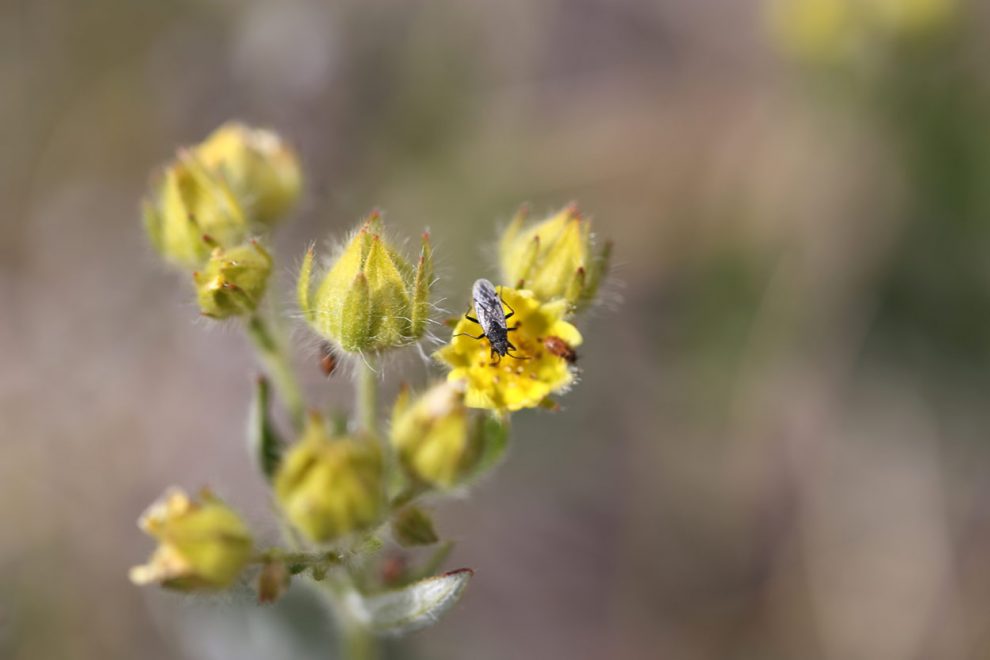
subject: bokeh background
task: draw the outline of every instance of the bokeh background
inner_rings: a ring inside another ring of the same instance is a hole
[[[389,647],[393,658],[651,658],[870,659],[990,657],[990,15],[986,3],[945,0],[619,0],[483,1],[4,0],[0,13],[0,658],[333,658],[333,630],[302,593],[264,611],[218,600],[197,601],[130,586],[125,572],[152,550],[133,522],[166,485],[213,486],[261,528],[272,527],[264,491],[242,446],[244,419],[255,366],[238,328],[198,321],[188,283],[161,265],[143,237],[138,208],[152,168],[231,117],[277,129],[297,146],[308,174],[305,200],[276,238],[283,293],[308,241],[338,236],[373,206],[381,206],[398,234],[434,233],[448,308],[459,310],[475,277],[496,275],[491,249],[498,228],[524,200],[540,215],[575,199],[616,247],[616,267],[601,306],[583,319],[582,381],[558,413],[532,412],[518,416],[511,455],[493,478],[437,511],[442,531],[460,541],[448,565],[478,570],[462,604],[439,625]],[[312,400],[346,408],[350,395],[347,378],[319,375],[313,339],[299,330],[296,355]],[[415,357],[395,365],[396,377],[422,383],[429,368]]]

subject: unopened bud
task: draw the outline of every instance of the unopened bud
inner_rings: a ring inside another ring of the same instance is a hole
[[[220,127],[195,149],[195,153],[205,166],[215,171],[225,179],[242,205],[248,218],[253,222],[269,227],[276,222],[294,206],[299,197],[302,185],[302,176],[297,155],[274,131],[250,127],[238,122],[229,122]]]
[[[538,299],[545,302],[565,298],[575,311],[586,306],[592,302],[607,271],[611,247],[608,243],[596,252],[589,220],[583,218],[575,206],[569,206],[544,220],[525,228],[526,210],[519,211],[500,240],[500,260],[503,277],[511,286],[531,290]]]
[[[183,590],[218,589],[230,586],[250,559],[252,545],[251,536],[245,524],[237,514],[209,492],[203,492],[200,502],[192,501],[182,490],[172,489],[146,511],[139,521],[139,526],[160,543],[148,563],[131,569],[130,580],[137,584],[158,583],[165,587]]]
[[[144,216],[145,228],[154,247],[170,262],[180,267],[199,268],[209,257],[213,247],[202,239],[204,235],[210,236],[217,245],[232,246],[241,243],[247,235],[248,227],[242,208],[226,182],[207,168],[187,151],[182,151],[174,163],[167,167],[161,175],[151,196],[144,203]]]
[[[193,273],[200,310],[206,316],[221,319],[253,312],[264,295],[272,267],[272,257],[255,239],[247,243],[228,249],[216,245],[204,269]]]
[[[297,291],[300,308],[310,325],[324,338],[337,344],[342,350],[353,353],[376,352],[406,345],[422,337],[425,331],[429,308],[429,295],[433,277],[432,254],[428,236],[424,235],[420,258],[415,268],[383,237],[380,216],[376,211],[367,219],[323,277],[314,294],[310,291],[314,256],[312,249],[306,254],[300,274]]]
[[[293,526],[314,542],[328,542],[353,532],[373,527],[381,520],[385,506],[383,464],[380,448],[373,442],[331,435],[322,418],[313,416],[309,421],[300,441],[286,453],[274,480],[275,495],[280,506]]]
[[[446,382],[434,386],[412,402],[404,391],[396,402],[391,431],[391,441],[406,472],[415,480],[442,488],[449,488],[460,484],[476,474],[487,444],[488,427],[481,421],[482,414],[472,411],[465,406],[464,384],[457,382]]]

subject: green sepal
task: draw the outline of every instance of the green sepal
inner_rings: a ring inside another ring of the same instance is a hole
[[[414,280],[413,291],[411,333],[413,337],[419,338],[424,334],[429,316],[429,292],[433,277],[433,256],[428,233],[423,233],[421,253],[418,262]]]
[[[315,318],[315,312],[312,305],[310,296],[312,271],[314,258],[314,248],[311,244],[303,259],[297,282],[297,301],[304,318],[309,322],[313,322]]]
[[[342,348],[347,351],[358,352],[369,343],[372,334],[370,325],[372,313],[369,282],[364,273],[358,273],[352,283],[351,287],[346,296],[340,321],[341,325],[340,338]]]

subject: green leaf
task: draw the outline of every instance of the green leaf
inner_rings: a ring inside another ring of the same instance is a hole
[[[499,464],[504,457],[508,447],[509,433],[509,422],[508,417],[502,418],[494,414],[479,413],[472,423],[476,425],[482,439],[481,454],[470,478],[478,478]]]
[[[454,571],[422,580],[398,590],[389,591],[365,598],[363,604],[368,615],[371,629],[379,633],[401,634],[426,627],[438,621],[440,617],[453,607],[459,599],[473,574],[472,569],[459,569]]]
[[[420,508],[412,506],[403,509],[394,515],[392,522],[393,535],[398,543],[405,547],[428,545],[436,543],[439,539],[430,516]]]
[[[267,379],[263,377],[258,377],[252,402],[249,410],[248,427],[248,443],[249,451],[263,475],[270,481],[280,465],[283,445],[272,423],[269,413],[270,387]]]

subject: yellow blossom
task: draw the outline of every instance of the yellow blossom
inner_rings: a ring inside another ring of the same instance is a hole
[[[488,339],[474,339],[482,332],[479,325],[462,317],[454,329],[451,342],[436,353],[436,357],[452,368],[447,379],[452,382],[463,381],[465,389],[465,404],[470,407],[509,411],[539,406],[549,395],[566,390],[574,381],[573,368],[566,358],[545,349],[544,342],[547,337],[555,337],[572,347],[582,343],[582,337],[573,325],[563,320],[570,305],[565,298],[542,304],[530,291],[500,287],[502,298],[516,313],[507,321],[510,328],[516,328],[510,334],[510,340],[516,347],[515,354],[524,359],[514,359],[507,356],[495,362],[492,358]]]
[[[146,511],[138,522],[141,529],[158,540],[160,544],[147,564],[132,568],[129,579],[136,584],[158,583],[166,587],[185,590],[225,588],[233,583],[250,558],[252,546],[250,533],[240,517],[216,497],[205,491],[200,502],[193,501],[180,489],[171,489]]]

